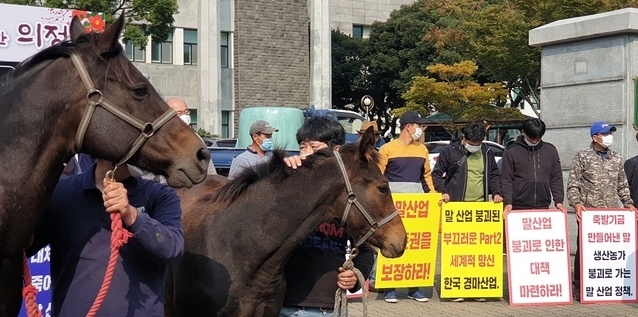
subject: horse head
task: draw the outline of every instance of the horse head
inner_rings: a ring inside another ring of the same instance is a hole
[[[201,139],[187,126],[165,102],[147,79],[126,57],[119,41],[124,22],[124,13],[102,33],[87,33],[78,19],[74,17],[71,24],[71,41],[64,44],[73,48],[63,63],[54,63],[56,68],[68,74],[79,73],[67,83],[69,98],[69,110],[74,120],[74,126],[79,126],[75,136],[75,151],[88,153],[94,156],[121,163],[128,162],[157,174],[165,175],[170,186],[177,187],[189,187],[204,180],[210,155]],[[52,71],[50,75],[55,76],[56,72]]]
[[[349,233],[355,240],[355,246],[366,242],[379,248],[383,256],[390,258],[398,257],[403,254],[407,240],[405,228],[394,204],[387,179],[381,172],[378,166],[378,154],[374,147],[375,139],[373,128],[369,127],[366,131],[359,143],[343,145],[335,156],[344,179],[346,189],[339,201],[346,200],[347,204],[344,211],[337,210],[335,216],[340,217],[341,224],[345,226]]]

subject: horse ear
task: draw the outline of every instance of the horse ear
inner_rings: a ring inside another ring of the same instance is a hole
[[[119,44],[120,35],[123,29],[125,21],[125,15],[123,11],[122,13],[115,22],[106,28],[103,32],[99,33],[96,39],[96,45],[99,52],[109,52],[121,46],[120,42]]]
[[[374,133],[374,128],[371,126],[367,128],[359,142],[359,146],[360,156],[362,160],[369,162],[373,162],[373,156],[375,141],[376,141]]]
[[[77,16],[73,16],[70,27],[70,32],[71,40],[75,42],[76,41],[77,41],[80,36],[86,33],[86,29],[85,28],[82,24]]]

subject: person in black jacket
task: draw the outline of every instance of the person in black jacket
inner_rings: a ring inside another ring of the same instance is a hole
[[[638,201],[638,155],[627,160],[624,164],[624,168],[627,178],[630,189],[631,198],[634,202]],[[638,133],[636,133],[636,139],[638,142]]]
[[[486,134],[485,126],[480,122],[470,122],[462,130],[463,136],[461,140],[454,140],[440,153],[432,173],[432,177],[436,191],[442,194],[441,202],[455,201],[460,202],[483,202],[488,201],[489,195],[493,195],[493,201],[498,203],[503,201],[501,193],[499,168],[496,163],[494,154],[487,144],[482,144]],[[464,298],[457,298],[450,301],[461,302]],[[475,298],[476,301],[484,302],[485,298]]]
[[[526,120],[523,124],[522,135],[518,136],[515,142],[509,145],[504,152],[502,160],[501,179],[501,188],[505,205],[503,213],[508,214],[511,210],[534,209],[548,209],[553,199],[555,206],[563,212],[568,211],[563,204],[564,192],[563,180],[559,155],[557,149],[550,143],[542,141],[546,128],[545,123],[539,119],[534,118]]]
[[[470,122],[462,130],[463,138],[454,140],[440,153],[432,174],[436,192],[442,193],[442,201],[488,201],[489,194],[493,195],[493,202],[502,202],[499,170],[496,163],[494,154],[488,145],[482,143],[486,134],[484,125],[480,122]]]

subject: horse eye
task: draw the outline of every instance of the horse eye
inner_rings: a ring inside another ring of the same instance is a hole
[[[148,95],[148,89],[146,85],[143,85],[139,86],[132,88],[132,92],[137,96],[140,97],[144,97]]]
[[[378,191],[382,194],[388,194],[389,190],[389,187],[386,185],[382,185],[377,187]]]

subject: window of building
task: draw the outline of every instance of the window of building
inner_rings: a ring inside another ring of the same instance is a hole
[[[173,36],[171,32],[166,41],[161,43],[157,43],[153,42],[151,46],[151,61],[154,63],[166,63],[171,64],[173,61],[172,55],[173,53],[173,42],[172,44]]]
[[[355,38],[368,38],[369,36],[370,30],[370,26],[362,25],[353,25],[352,37]]]
[[[197,30],[184,29],[184,65],[197,65]]]
[[[224,68],[228,68],[229,66],[229,32],[221,32],[220,40],[221,50],[221,67]]]
[[[222,111],[222,125],[221,123],[222,131],[222,138],[229,138],[230,136],[230,125],[231,111]]]
[[[145,62],[145,50],[139,46],[135,46],[132,42],[128,41],[125,44],[125,50],[127,58],[131,61],[140,62]]]

